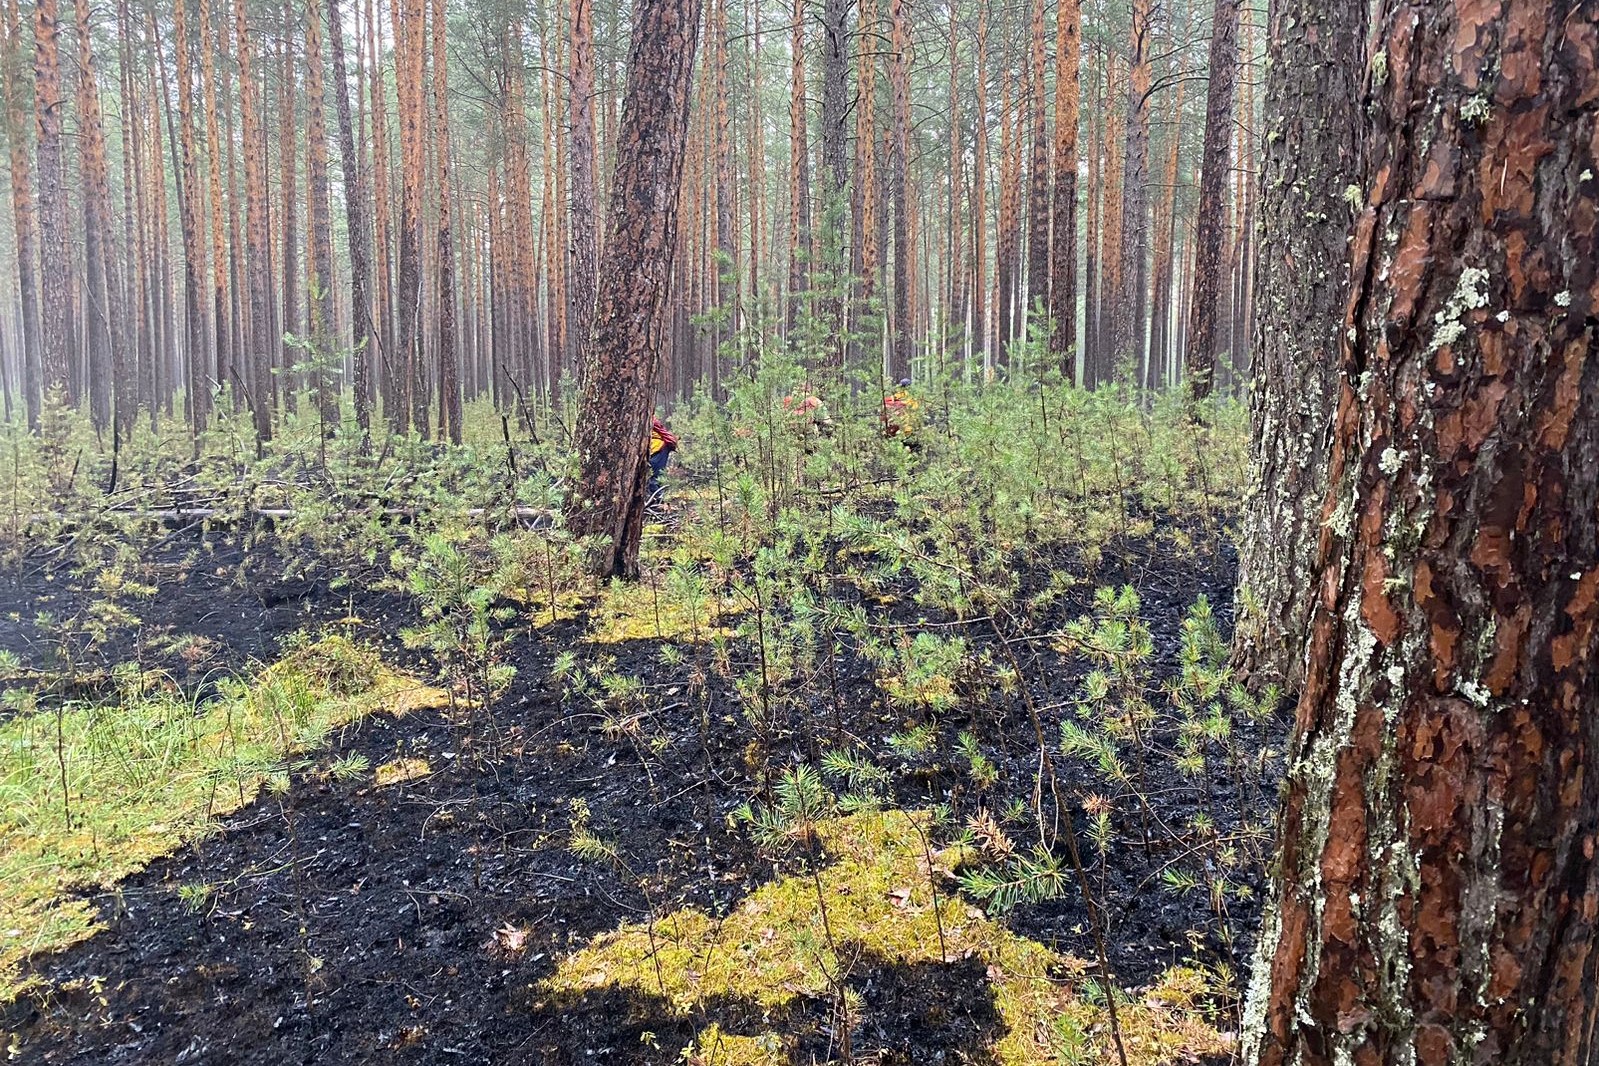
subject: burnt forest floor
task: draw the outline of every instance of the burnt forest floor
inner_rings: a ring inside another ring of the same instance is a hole
[[[86,941],[30,959],[31,990],[0,1009],[12,1061],[48,1063],[672,1063],[699,1028],[639,991],[604,988],[576,1001],[547,995],[543,983],[563,959],[608,931],[683,906],[722,916],[795,863],[762,852],[731,816],[743,802],[769,795],[780,771],[844,745],[887,768],[886,799],[909,810],[947,804],[946,839],[985,811],[1025,853],[1032,830],[1039,757],[1028,700],[1053,746],[1092,668],[1042,636],[1095,609],[1095,590],[1132,586],[1153,647],[1141,669],[1152,703],[1179,670],[1185,617],[1196,600],[1208,599],[1221,639],[1230,633],[1235,552],[1222,534],[1197,533],[1175,552],[1161,530],[1182,523],[1156,516],[1153,533],[1112,540],[1089,570],[1071,551],[1032,556],[1017,578],[1023,595],[1074,569],[1079,578],[1035,614],[1033,635],[1000,648],[999,627],[951,618],[917,605],[909,577],[900,595],[859,596],[884,632],[964,641],[937,713],[886,700],[881,662],[844,641],[805,688],[790,681],[778,720],[752,735],[741,685],[757,655],[746,624],[728,641],[661,654],[677,635],[594,646],[584,613],[534,627],[510,608],[494,614],[497,661],[516,672],[491,705],[375,714],[347,726],[279,793],[263,793],[210,833],[89,897],[103,927]],[[414,596],[334,566],[287,569],[268,538],[246,550],[233,536],[169,538],[125,566],[120,613],[96,615],[104,588],[42,563],[0,577],[0,650],[15,658],[15,685],[38,687],[72,669],[76,696],[95,690],[114,663],[137,662],[201,693],[216,678],[272,659],[290,635],[337,626],[381,648],[386,663],[433,681],[440,667],[399,638],[420,616]],[[1169,757],[1144,761],[1132,785],[1105,781],[1085,760],[1053,756],[1105,919],[1106,945],[1116,984],[1134,995],[1173,964],[1198,964],[1216,978],[1217,1027],[1227,1029],[1262,901],[1262,835],[1275,801],[1275,771],[1264,754],[1281,749],[1288,724],[1282,711],[1236,718],[1211,772],[1197,782]],[[863,1020],[856,1044],[881,1049],[883,1062],[985,1061],[1002,1023],[978,960],[913,964],[865,952],[851,973]],[[1076,889],[1014,907],[1002,920],[1013,932],[1084,960],[1096,957],[1090,921]],[[605,701],[557,679],[572,655],[636,682],[629,713],[607,713]],[[784,1020],[793,1062],[825,1059],[828,1004],[809,997]],[[569,847],[575,810],[619,851],[626,867],[582,858]],[[326,773],[331,761],[361,755],[369,766],[426,765],[426,774],[388,782]],[[727,1001],[713,1008],[725,1029],[751,1024],[759,1005]],[[1178,741],[1169,720],[1158,720],[1146,751],[1171,753]],[[973,774],[960,734],[972,736],[993,774]],[[1114,846],[1092,847],[1092,811],[1102,812]],[[1027,694],[1003,676],[1014,653]]]

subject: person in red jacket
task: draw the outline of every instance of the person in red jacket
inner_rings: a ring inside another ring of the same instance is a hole
[[[668,430],[658,417],[652,417],[648,460],[651,471],[648,482],[647,498],[653,501],[659,498],[663,491],[660,480],[661,475],[666,471],[672,454],[677,448],[679,443],[678,438]]]

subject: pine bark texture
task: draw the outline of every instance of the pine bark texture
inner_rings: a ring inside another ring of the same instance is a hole
[[[1312,575],[1339,384],[1339,356],[1348,272],[1347,239],[1356,206],[1349,199],[1367,186],[1361,160],[1361,113],[1347,102],[1361,99],[1368,17],[1364,5],[1327,5],[1315,0],[1278,0],[1271,15],[1271,62],[1265,87],[1266,149],[1260,186],[1262,241],[1253,281],[1266,305],[1257,337],[1251,405],[1253,466],[1240,543],[1239,606],[1234,640],[1235,666],[1256,685],[1279,682],[1296,692],[1302,680],[1304,639],[1315,592]]]
[[[637,577],[647,468],[646,452],[677,233],[678,208],[688,121],[688,109],[701,11],[701,0],[640,0],[635,9],[627,88],[620,122],[607,228],[598,281],[593,363],[584,372],[576,435],[580,474],[565,507],[568,527],[579,535],[598,537],[599,547],[591,561],[596,571],[623,577]]]
[[[1206,119],[1196,222],[1196,243],[1187,355],[1187,376],[1191,394],[1197,399],[1208,397],[1214,384],[1218,351],[1223,335],[1222,281],[1225,264],[1225,198],[1237,60],[1237,34],[1240,0],[1216,0],[1209,60]]]
[[[1599,5],[1590,0],[1386,0],[1374,35],[1365,150],[1372,178],[1352,233],[1342,364],[1304,692],[1299,700],[1281,814],[1278,906],[1268,913],[1245,1029],[1249,1064],[1493,1063],[1505,1066],[1589,1066],[1599,1055],[1599,862],[1599,363],[1593,354],[1599,297]]]

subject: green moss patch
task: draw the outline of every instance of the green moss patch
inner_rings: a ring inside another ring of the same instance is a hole
[[[336,636],[296,649],[252,678],[224,684],[222,698],[199,707],[177,691],[139,678],[116,701],[23,712],[0,724],[0,1003],[18,994],[24,961],[34,953],[61,949],[96,932],[93,906],[73,893],[109,885],[214,828],[217,820],[251,801],[263,786],[284,787],[293,757],[324,745],[331,730],[379,710],[397,714],[445,704],[448,695],[387,668],[373,650]]]
[[[1114,1059],[1106,1011],[1093,1003],[1090,965],[1022,937],[940,887],[935,901],[922,834],[923,813],[892,811],[857,814],[823,822],[818,833],[825,863],[815,876],[804,872],[760,887],[724,920],[687,907],[655,922],[624,926],[563,961],[541,990],[557,1002],[606,989],[630,990],[663,1001],[675,1020],[695,1018],[713,1001],[742,1000],[767,1021],[770,1032],[728,1033],[716,1022],[702,1027],[685,1053],[688,1060],[738,1064],[778,1064],[788,1062],[781,1022],[805,1002],[832,996],[829,974],[849,974],[853,960],[868,956],[905,965],[981,960],[1003,1028],[989,1052],[1006,1065]],[[1152,989],[1118,1010],[1129,1062],[1144,1066],[1187,1061],[1228,1050],[1228,1041],[1210,1024],[1200,1005],[1209,989],[1198,972],[1175,967]],[[943,885],[955,854],[932,852],[933,876]],[[818,901],[826,904],[826,928]]]

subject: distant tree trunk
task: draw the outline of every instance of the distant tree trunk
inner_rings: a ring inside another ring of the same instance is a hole
[[[891,168],[894,203],[894,230],[893,334],[889,357],[889,378],[896,381],[909,377],[911,372],[913,340],[911,285],[912,266],[910,213],[912,197],[909,171],[910,137],[909,69],[911,61],[911,43],[906,0],[890,0],[891,40],[890,77],[893,107]]]
[[[1041,326],[1049,309],[1050,221],[1050,147],[1046,117],[1048,112],[1045,88],[1045,0],[1033,0],[1030,39],[1031,85],[1031,158],[1029,170],[1027,279],[1023,326],[1025,332],[1037,312]]]
[[[272,437],[273,359],[271,337],[270,276],[268,254],[267,190],[264,170],[265,140],[259,114],[258,89],[253,70],[253,49],[245,0],[233,0],[235,15],[235,54],[237,59],[246,198],[246,266],[249,295],[249,313],[244,350],[251,373],[251,403],[258,440],[265,442]]]
[[[842,197],[848,187],[849,175],[847,147],[848,77],[848,32],[847,28],[848,0],[823,0],[822,24],[823,28],[823,79],[821,101],[822,162],[826,173],[828,195],[835,200]],[[829,204],[829,212],[835,210],[836,204]]]
[[[1253,61],[1253,9],[1244,7],[1241,11],[1240,54],[1240,74],[1236,109],[1234,171],[1236,182],[1233,206],[1237,223],[1234,229],[1232,265],[1233,291],[1227,348],[1229,355],[1228,370],[1240,387],[1249,379],[1251,353],[1248,331],[1252,313],[1252,277],[1255,243],[1254,224],[1256,184],[1253,179],[1255,155],[1253,131],[1254,113],[1253,80],[1248,68]]]
[[[866,35],[878,33],[876,0],[859,0],[858,31],[856,128],[857,180],[852,199],[855,226],[853,259],[858,277],[858,299],[852,318],[852,333],[866,341],[875,358],[874,377],[881,363],[881,352],[874,303],[878,293],[877,281],[880,269],[878,226],[879,182],[877,172],[876,59],[877,43]]]
[[[175,43],[181,153],[180,226],[184,251],[184,271],[187,372],[185,385],[191,429],[197,435],[204,430],[209,412],[206,358],[206,325],[202,300],[205,294],[203,234],[199,233],[199,171],[194,126],[193,87],[193,61],[186,0],[174,0]],[[157,372],[152,365],[150,400],[154,411]],[[147,351],[152,364],[158,364],[153,352]],[[141,291],[140,324],[144,322]]]
[[[1140,380],[1144,357],[1148,307],[1147,303],[1149,234],[1148,164],[1150,128],[1151,55],[1153,30],[1153,0],[1133,0],[1128,57],[1129,72],[1126,106],[1125,150],[1123,155],[1121,240],[1127,254],[1123,262],[1121,288],[1116,297],[1114,360],[1128,367],[1129,379],[1136,385]]]
[[[199,0],[201,90],[205,115],[206,131],[213,309],[212,325],[215,354],[215,385],[220,388],[234,380],[230,315],[228,231],[224,219],[222,184],[221,126],[218,118],[216,85],[214,29],[225,37],[225,25],[215,28],[209,0]],[[240,396],[236,386],[232,391],[236,404]],[[209,389],[212,383],[204,382],[204,387]]]
[[[1175,226],[1177,191],[1179,180],[1186,79],[1182,76],[1179,55],[1174,54],[1169,58],[1172,86],[1167,122],[1168,136],[1165,161],[1154,218],[1154,263],[1152,281],[1150,341],[1145,367],[1144,388],[1156,390],[1166,383],[1172,346],[1172,311],[1176,237]],[[1174,40],[1187,41],[1191,9],[1184,5],[1182,25]]]
[[[990,165],[988,135],[989,118],[987,108],[987,45],[989,33],[988,5],[979,4],[976,46],[976,74],[974,86],[975,108],[974,126],[975,136],[974,153],[973,204],[972,327],[976,368],[979,374],[986,374],[989,364],[989,298],[987,282],[987,232],[988,224],[987,191]]]
[[[320,0],[306,0],[305,27],[307,121],[308,228],[310,241],[311,279],[308,293],[311,333],[318,360],[326,363],[337,353],[338,336],[334,313],[334,277],[324,74],[321,34],[322,13]],[[338,384],[333,367],[325,365],[315,373],[313,383],[320,415],[330,425],[336,425],[339,417]]]
[[[599,276],[593,365],[585,371],[576,431],[580,476],[566,502],[567,524],[577,535],[599,537],[601,546],[590,561],[596,572],[630,578],[637,577],[647,468],[646,450],[674,250],[689,101],[701,11],[701,0],[638,0],[635,10],[627,88],[620,124],[610,211]]]
[[[1008,367],[1011,347],[1015,334],[1015,318],[1014,314],[1017,255],[1017,204],[1020,180],[1019,167],[1013,167],[1013,161],[1020,158],[1020,139],[1015,132],[1012,93],[1013,77],[1008,69],[1002,72],[999,196],[996,241],[996,308],[997,348],[995,361],[997,366]]]
[[[35,44],[34,69],[40,249],[42,371],[44,392],[72,402],[77,398],[70,394],[71,279],[72,269],[68,243],[68,226],[62,138],[63,106],[59,46],[59,0],[36,0],[34,11]]]
[[[1592,150],[1599,133],[1599,11],[1591,0],[1512,0],[1483,9],[1441,0],[1386,1],[1374,39],[1385,66],[1368,73],[1364,149],[1372,179],[1350,238],[1351,280],[1342,328],[1340,386],[1314,580],[1318,591],[1283,795],[1276,901],[1267,914],[1246,1018],[1244,1060],[1252,1066],[1335,1063],[1590,1066],[1599,1055],[1599,538],[1599,364],[1594,354],[1599,267]],[[1315,114],[1348,101],[1314,99]]]
[[[737,246],[734,234],[735,187],[732,160],[733,151],[730,131],[726,0],[716,0],[716,15],[712,29],[714,48],[713,56],[714,112],[706,116],[714,122],[713,143],[716,242],[712,265],[716,291],[716,304],[721,316],[710,355],[710,382],[714,391],[720,384],[719,361],[721,343],[731,337],[738,327],[738,285]]]
[[[1296,689],[1302,683],[1304,638],[1316,591],[1312,577],[1339,385],[1338,364],[1348,270],[1347,236],[1353,212],[1346,190],[1366,188],[1366,174],[1360,163],[1361,113],[1341,103],[1359,96],[1365,67],[1366,7],[1324,5],[1315,0],[1278,0],[1272,15],[1272,61],[1267,75],[1265,107],[1269,130],[1260,186],[1265,235],[1256,268],[1256,288],[1269,301],[1259,337],[1251,404],[1253,453],[1250,493],[1242,528],[1234,652],[1236,667],[1257,685],[1276,681]]]
[[[1056,77],[1052,237],[1049,263],[1050,281],[1050,316],[1053,326],[1049,346],[1064,380],[1074,377],[1077,327],[1076,218],[1078,151],[1081,9],[1079,0],[1057,0],[1055,51]]]
[[[340,0],[327,0],[330,46],[343,178],[347,239],[351,267],[350,280],[350,309],[352,324],[353,393],[356,417],[363,433],[369,432],[373,400],[370,369],[376,343],[371,304],[371,241],[367,211],[368,189],[355,136],[349,97]]]
[[[1094,379],[1096,385],[1115,380],[1118,359],[1117,342],[1124,328],[1118,316],[1122,308],[1124,272],[1127,261],[1124,229],[1124,169],[1118,165],[1124,140],[1126,87],[1119,77],[1119,55],[1109,51],[1105,57],[1106,75],[1101,174],[1103,196],[1101,219],[1102,230],[1100,296],[1101,313]]]
[[[946,253],[947,277],[945,317],[945,330],[948,343],[952,344],[957,355],[963,356],[966,344],[965,329],[966,314],[964,253],[965,249],[964,216],[964,170],[959,50],[959,4],[951,3],[948,40],[949,116],[949,146],[947,234]]]
[[[285,0],[282,14],[283,32],[279,39],[280,78],[278,95],[281,251],[281,274],[280,327],[274,340],[281,372],[274,377],[274,393],[283,392],[293,402],[302,377],[289,371],[302,359],[289,340],[290,335],[301,336],[305,334],[299,296],[301,273],[299,266],[299,196],[297,146],[299,116],[296,104],[295,54],[298,23],[296,0]]]
[[[795,329],[809,287],[811,228],[808,123],[806,103],[805,37],[804,32],[804,0],[794,0],[794,19],[791,32],[790,136],[789,201],[789,292],[787,322],[790,330]]]
[[[571,11],[571,76],[570,80],[571,162],[570,249],[568,271],[568,323],[574,367],[585,367],[590,360],[591,326],[594,307],[598,249],[597,187],[594,101],[594,45],[592,25],[592,0],[573,0]],[[552,366],[552,392],[558,387],[559,363]]]
[[[228,320],[231,326],[229,345],[233,355],[233,402],[236,412],[242,403],[252,403],[254,371],[253,359],[254,349],[249,346],[249,315],[250,305],[246,264],[246,240],[241,224],[235,125],[229,65],[221,66],[220,94],[223,110],[222,138],[225,145],[228,218],[229,284],[230,302]],[[219,19],[218,47],[225,51],[228,44],[226,7]],[[163,183],[156,183],[157,191]]]
[[[1216,0],[1210,51],[1206,119],[1196,225],[1196,252],[1187,347],[1187,377],[1191,395],[1196,399],[1206,398],[1213,388],[1221,329],[1225,196],[1237,58],[1236,38],[1240,0]]]
[[[1082,357],[1081,383],[1090,389],[1097,384],[1101,357],[1101,300],[1103,289],[1100,279],[1101,205],[1104,169],[1099,125],[1103,123],[1104,101],[1101,91],[1099,70],[1093,70],[1093,105],[1088,132],[1088,186],[1086,194],[1087,215],[1085,231],[1084,284],[1084,349]]]
[[[4,48],[0,55],[0,87],[3,91],[10,167],[14,233],[21,309],[21,339],[22,389],[29,428],[37,431],[40,418],[43,374],[42,361],[43,340],[39,301],[37,265],[38,245],[37,222],[28,145],[29,112],[26,104],[27,90],[23,82],[22,32],[18,0],[6,0],[4,15]]]
[[[381,6],[367,0],[366,16],[370,70],[367,79],[369,88],[372,137],[375,270],[375,302],[377,347],[375,365],[379,371],[384,416],[391,428],[399,428],[408,416],[403,384],[404,376],[403,354],[396,349],[393,310],[394,305],[392,195],[389,179],[391,160],[388,132],[388,111],[379,51]]]
[[[123,348],[113,343],[113,323],[120,319],[112,298],[115,291],[108,164],[96,73],[93,62],[90,11],[87,0],[74,0],[77,47],[77,78],[78,130],[84,205],[83,222],[86,280],[84,323],[87,341],[91,413],[96,426],[102,429],[110,424],[116,399],[119,433],[131,425],[133,411]]]
[[[397,99],[400,128],[402,186],[399,243],[397,370],[400,375],[403,410],[396,425],[402,432],[409,428],[426,437],[428,428],[426,392],[424,386],[422,272],[421,264],[422,190],[426,173],[426,156],[423,129],[423,99],[425,20],[423,0],[398,0],[394,6]]]
[[[753,21],[750,37],[749,79],[750,91],[746,124],[747,155],[750,195],[748,284],[752,303],[759,308],[762,301],[761,279],[765,252],[765,206],[766,190],[764,165],[766,152],[765,131],[760,76],[761,28],[759,3],[746,5],[746,11]]]
[[[438,325],[437,332],[440,402],[440,420],[444,433],[452,443],[461,444],[463,433],[456,305],[457,295],[450,153],[447,64],[447,27],[445,0],[432,0],[432,84],[435,104],[434,131],[438,181],[437,222]]]

